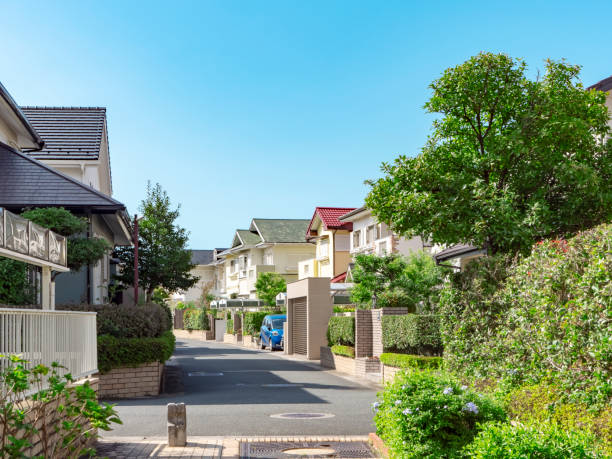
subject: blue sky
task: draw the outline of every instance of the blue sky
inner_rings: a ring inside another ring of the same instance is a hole
[[[446,69],[481,51],[503,52],[525,59],[534,75],[548,57],[583,65],[582,80],[588,85],[612,74],[609,56],[612,28],[606,26],[607,2],[495,2],[291,1],[55,1],[2,1],[3,28],[0,64],[0,80],[21,105],[106,106],[115,197],[125,203],[133,215],[144,194],[147,180],[161,183],[175,203],[181,203],[182,213],[179,223],[191,232],[191,248],[225,247],[230,243],[234,229],[248,226],[251,218],[310,218],[315,206],[361,206],[367,191],[364,180],[380,176],[379,165],[401,154],[416,154],[425,141],[433,118],[421,109],[429,95],[428,84]]]

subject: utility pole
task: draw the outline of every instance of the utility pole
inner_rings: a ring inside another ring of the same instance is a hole
[[[136,214],[134,216],[134,278],[134,304],[138,306],[138,295],[139,281],[138,264],[139,266],[138,257],[138,237],[139,221]]]

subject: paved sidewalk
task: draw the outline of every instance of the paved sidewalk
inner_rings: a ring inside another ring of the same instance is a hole
[[[104,437],[97,442],[97,457],[103,457],[125,459],[156,457],[172,458],[233,459],[240,459],[240,442],[368,442],[368,436],[305,436],[251,437],[188,437],[188,443],[186,447],[170,447],[166,446],[167,438],[159,437]]]

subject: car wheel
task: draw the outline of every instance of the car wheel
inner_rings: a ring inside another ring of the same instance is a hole
[[[262,350],[266,348],[263,338],[264,337],[260,335],[260,349],[262,349]]]
[[[275,351],[274,350],[273,342],[271,338],[270,339],[269,343],[270,351],[271,352]]]

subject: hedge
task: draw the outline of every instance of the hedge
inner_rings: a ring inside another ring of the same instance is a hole
[[[118,338],[148,338],[159,337],[165,332],[171,329],[171,324],[164,308],[157,304],[140,305],[136,306],[130,305],[85,305],[61,305],[56,307],[57,310],[80,311],[92,311],[97,313],[97,336],[108,335]]]
[[[175,343],[175,337],[171,331],[165,331],[161,337],[149,338],[119,338],[109,335],[103,335],[98,337],[98,368],[101,373],[105,373],[114,368],[138,366],[139,365],[154,362],[158,362],[163,363],[171,357],[174,351]]]
[[[382,353],[379,360],[385,365],[405,369],[437,369],[441,368],[443,361],[442,357],[411,355],[407,354],[387,353]]]
[[[263,321],[264,317],[269,314],[269,312],[263,311],[258,311],[256,312],[248,312],[244,314],[243,323],[243,334],[248,335],[252,335],[254,336],[259,335],[260,331]]]
[[[347,357],[351,358],[355,358],[355,351],[354,347],[341,345],[334,345],[330,347],[333,354]]]
[[[395,316],[391,315],[383,316],[382,323],[383,345],[385,351],[410,354],[429,355],[442,355],[442,344],[440,332],[440,320],[438,315],[431,315],[407,314]]]
[[[228,319],[226,322],[226,333],[229,334],[234,334],[235,332],[234,327],[234,323],[233,319]]]
[[[327,338],[329,347],[336,345],[354,346],[355,342],[355,317],[338,317],[332,316],[329,321],[327,332]]]
[[[184,311],[184,323],[185,329],[190,330],[209,330],[209,320],[207,312],[205,309],[189,309]]]

